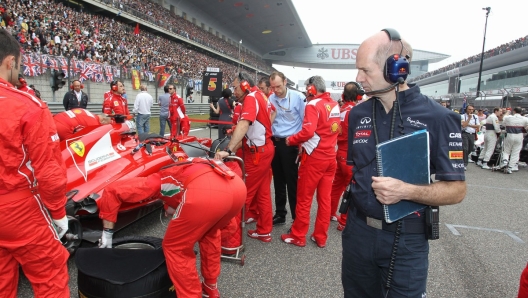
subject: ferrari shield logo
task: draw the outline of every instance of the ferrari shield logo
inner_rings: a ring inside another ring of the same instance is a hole
[[[72,143],[69,146],[78,156],[83,157],[85,152],[85,147],[82,141],[76,141]]]
[[[325,109],[326,108],[328,112],[330,112],[332,108],[331,107],[330,105],[325,105]]]

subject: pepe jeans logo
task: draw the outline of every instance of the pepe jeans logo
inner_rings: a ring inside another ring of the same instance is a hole
[[[425,124],[421,122],[418,120],[413,120],[409,117],[406,119],[412,126],[417,127],[421,127],[419,126],[427,127],[427,124]]]

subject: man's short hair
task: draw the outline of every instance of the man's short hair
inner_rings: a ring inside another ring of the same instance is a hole
[[[264,76],[260,78],[258,82],[258,85],[262,85],[260,84],[265,83],[267,87],[270,87],[270,77],[266,76]]]
[[[282,72],[276,71],[274,72],[270,75],[270,80],[274,80],[277,76],[281,78],[284,82],[286,79],[285,75]]]
[[[21,54],[21,47],[17,40],[8,32],[4,29],[0,29],[0,44],[2,45],[0,48],[0,64],[7,56],[12,55],[15,57],[15,63],[17,69],[19,67],[18,60]]]
[[[514,112],[520,114],[522,112],[522,108],[520,107],[516,107],[512,110],[514,110]]]
[[[165,85],[163,89],[165,93],[168,93],[169,91],[169,86],[167,85]]]
[[[358,94],[358,86],[355,84],[351,82],[349,82],[344,86],[343,93],[343,100],[346,101],[356,101]]]
[[[239,81],[247,81],[250,86],[250,87],[254,87],[255,85],[254,81],[250,75],[247,73],[242,71],[238,73],[237,79],[238,77]]]
[[[327,92],[326,91],[326,84],[324,80],[321,76],[313,76],[311,77],[305,81],[305,86],[310,85],[314,85],[317,91],[321,93]]]

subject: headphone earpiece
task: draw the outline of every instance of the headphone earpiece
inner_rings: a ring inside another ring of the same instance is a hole
[[[345,101],[345,98],[344,93],[347,85],[352,84],[356,86],[356,88],[355,93],[356,91],[356,96],[355,100],[358,101],[362,100],[365,93],[361,85],[356,82],[352,81],[349,82],[345,84],[343,92],[341,96],[342,100]]]
[[[240,82],[240,86],[241,90],[245,93],[249,93],[251,88],[251,87],[247,80],[244,80],[244,79],[241,72],[240,71],[238,77]]]
[[[317,90],[316,88],[313,84],[314,80],[314,76],[313,76],[308,79],[308,84],[306,88],[307,96],[315,96],[317,94]]]
[[[111,87],[111,91],[118,91],[118,83],[117,81],[113,81],[110,83]]]
[[[404,46],[401,40],[400,34],[395,30],[391,28],[382,29],[382,31],[386,32],[389,37],[390,41],[400,41],[402,48],[399,54],[394,54],[387,58],[383,71],[385,80],[390,83],[398,83],[406,80],[407,77],[410,73],[410,64],[408,60],[411,58],[407,55],[402,56]]]
[[[70,86],[70,89],[73,90],[74,90],[73,82],[77,81],[80,82],[79,80],[74,80]],[[83,89],[84,88],[84,84],[80,83],[80,89]]]

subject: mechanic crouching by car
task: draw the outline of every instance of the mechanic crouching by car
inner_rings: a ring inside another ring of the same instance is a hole
[[[158,198],[164,201],[167,213],[173,215],[162,244],[170,277],[175,286],[177,297],[209,297],[220,297],[217,285],[217,279],[220,273],[221,247],[220,229],[226,226],[235,215],[239,214],[246,197],[246,188],[241,178],[233,172],[241,172],[236,163],[230,163],[231,170],[222,163],[198,158],[192,160],[174,165],[149,176],[125,180],[117,186],[110,186],[105,189],[101,197],[96,201],[99,209],[99,215],[103,222],[104,229],[101,240],[101,248],[112,247],[113,230],[121,204],[138,202],[150,198]],[[201,285],[196,268],[196,259],[193,247],[197,241],[200,247],[201,272],[204,279]]]
[[[93,115],[90,111],[79,108],[74,109],[59,113],[54,115],[53,119],[55,123],[60,140],[64,140],[69,138],[86,127],[103,125],[111,123],[111,118],[104,114],[98,115]]]
[[[66,263],[70,255],[60,241],[68,229],[68,222],[65,209],[66,199],[66,172],[59,147],[59,141],[50,112],[46,104],[28,93],[18,90],[14,86],[18,81],[18,77],[21,67],[21,49],[19,43],[5,29],[0,29],[0,101],[2,108],[2,129],[0,129],[0,289],[0,297],[17,298],[17,286],[19,278],[19,265],[32,285],[35,297],[70,297],[68,283],[69,277]]]

